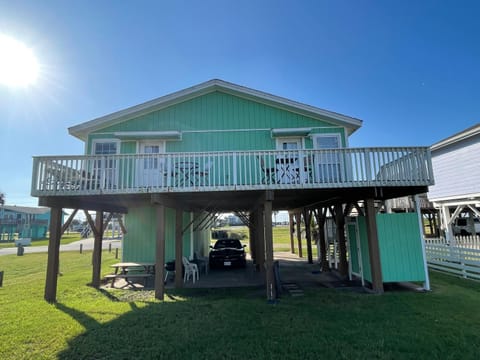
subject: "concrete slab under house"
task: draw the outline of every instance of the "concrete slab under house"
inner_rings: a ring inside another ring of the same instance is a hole
[[[383,147],[349,148],[349,136],[361,127],[362,120],[220,80],[215,79],[69,128],[70,134],[85,142],[85,153],[77,156],[34,157],[31,194],[39,198],[39,204],[52,208],[52,216],[45,293],[46,301],[56,302],[59,239],[62,231],[61,216],[62,208],[83,209],[97,212],[96,220],[89,219],[95,238],[92,278],[92,286],[100,286],[101,245],[103,212],[124,213],[123,261],[155,263],[155,297],[164,299],[165,261],[175,260],[176,273],[181,273],[182,257],[207,256],[210,242],[210,228],[218,212],[238,213],[249,227],[251,256],[256,270],[260,273],[269,301],[276,298],[272,221],[272,211],[288,210],[298,229],[302,218],[315,225],[321,252],[320,267],[325,271],[331,266],[326,256],[326,218],[333,218],[338,247],[338,261],[335,265],[342,276],[358,276],[375,292],[382,293],[384,281],[419,281],[428,283],[418,221],[415,216],[397,217],[393,214],[378,214],[377,204],[387,199],[424,193],[433,182],[430,149],[422,147]],[[309,228],[306,233],[308,262],[312,262],[312,233]],[[175,286],[182,287],[182,278],[177,276]],[[406,225],[411,231],[401,231]]]

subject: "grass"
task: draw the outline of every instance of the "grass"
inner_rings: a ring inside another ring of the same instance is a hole
[[[61,239],[61,244],[64,245],[77,241],[82,239],[82,238],[79,233],[71,233],[69,234],[64,234]],[[31,245],[32,246],[41,246],[48,245],[48,239],[40,239],[38,240],[32,240]],[[1,243],[0,241],[0,248],[4,248],[15,247],[15,245],[14,241],[6,242],[2,241]]]
[[[0,291],[0,359],[6,359],[298,359],[476,359],[480,350],[480,315],[478,311],[480,292],[480,283],[433,272],[431,278],[433,292],[417,293],[404,291],[388,292],[381,296],[321,288],[305,289],[305,296],[299,298],[284,296],[277,305],[267,304],[263,289],[237,289],[168,291],[166,302],[157,302],[150,291],[100,291],[86,286],[91,277],[91,253],[63,252],[60,258],[60,269],[63,275],[59,279],[56,305],[47,304],[43,299],[46,254],[29,254],[23,257],[11,256],[0,256],[0,269],[5,271],[4,283]],[[111,272],[109,265],[116,261],[111,253],[103,252],[103,274]]]

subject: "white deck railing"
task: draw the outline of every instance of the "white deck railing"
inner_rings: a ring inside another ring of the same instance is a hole
[[[87,156],[60,156],[34,157],[32,180],[32,196],[110,194],[152,192],[176,192],[263,189],[336,188],[379,186],[426,186],[434,184],[429,148],[346,148],[327,150],[249,151],[148,154],[107,155]]]

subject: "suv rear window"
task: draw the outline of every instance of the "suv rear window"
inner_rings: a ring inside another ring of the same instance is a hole
[[[235,239],[222,239],[224,240],[219,240],[215,243],[214,248],[217,249],[228,248],[232,248],[241,249],[242,247],[242,245],[240,241]]]

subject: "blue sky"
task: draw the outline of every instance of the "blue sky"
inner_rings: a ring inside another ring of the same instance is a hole
[[[350,146],[402,146],[429,145],[480,121],[480,6],[478,1],[332,1],[248,1],[67,1],[0,1],[0,33],[14,37],[33,49],[42,67],[41,77],[34,87],[23,89],[12,89],[0,86],[0,190],[6,193],[7,204],[36,205],[36,199],[29,197],[33,155],[63,155],[84,153],[82,142],[68,135],[67,127],[215,78],[221,79],[362,119],[365,125],[350,138]]]

